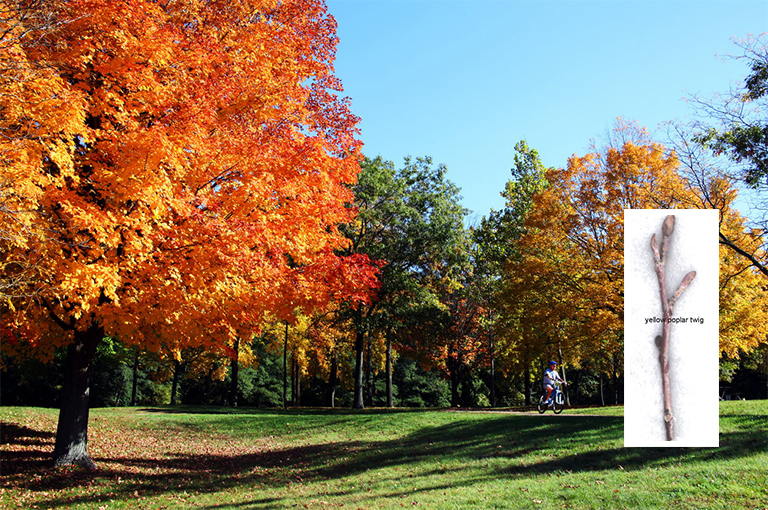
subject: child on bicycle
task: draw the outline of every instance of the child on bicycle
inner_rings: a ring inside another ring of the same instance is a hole
[[[566,381],[563,380],[556,371],[557,365],[556,361],[549,361],[548,367],[545,371],[543,380],[543,384],[545,389],[547,393],[547,402],[550,402],[555,383],[560,382],[565,385],[567,385]]]

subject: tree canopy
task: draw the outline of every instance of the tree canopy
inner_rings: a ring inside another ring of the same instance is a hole
[[[166,343],[209,347],[260,328],[267,315],[289,319],[297,308],[311,311],[335,299],[362,302],[375,282],[373,269],[363,255],[338,256],[347,243],[337,226],[352,219],[350,187],[359,172],[356,120],[337,93],[342,88],[332,72],[335,44],[335,23],[319,0],[220,2],[112,2],[100,0],[56,0],[18,4],[5,15],[1,61],[18,75],[1,78],[3,190],[4,210],[24,213],[2,215],[2,230],[17,233],[2,249],[4,282],[19,281],[20,285],[3,304],[5,345],[49,356],[55,346],[71,345],[86,367],[94,345],[106,334],[153,351]],[[44,32],[29,32],[27,24],[46,15],[54,20]],[[14,279],[16,271],[34,267],[34,278]]]

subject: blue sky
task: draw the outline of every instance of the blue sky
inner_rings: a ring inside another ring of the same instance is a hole
[[[693,111],[685,99],[694,93],[706,97],[738,84],[748,72],[745,63],[722,58],[740,52],[732,40],[768,31],[768,3],[764,0],[666,1],[378,0],[327,0],[328,11],[337,19],[339,42],[335,69],[358,117],[366,156],[380,155],[400,165],[404,156],[427,156],[447,166],[449,179],[462,188],[463,206],[472,210],[476,218],[505,205],[499,194],[510,175],[516,141],[524,139],[537,150],[546,166],[565,166],[570,155],[588,153],[591,141],[603,139],[617,117],[635,120],[655,135],[661,122],[688,117]]]

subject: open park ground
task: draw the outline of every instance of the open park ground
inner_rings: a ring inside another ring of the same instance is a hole
[[[547,509],[580,508],[679,508],[768,509],[768,400],[720,402],[720,448],[623,448],[623,408],[570,409],[558,416],[508,412],[454,412],[443,410],[277,410],[209,408],[120,408],[91,410],[88,449],[100,468],[92,473],[78,468],[54,469],[50,464],[58,411],[49,408],[0,407],[2,450],[0,508],[147,508],[263,509],[270,508],[524,508]]]

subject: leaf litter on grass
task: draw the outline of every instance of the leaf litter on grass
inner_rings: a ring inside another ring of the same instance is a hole
[[[512,502],[521,508],[606,508],[634,506],[661,508],[666,506],[727,508],[726,499],[746,508],[768,506],[768,499],[749,487],[757,482],[755,468],[767,458],[754,434],[761,431],[746,411],[724,419],[724,447],[718,450],[696,449],[622,449],[620,419],[616,417],[586,417],[569,419],[440,413],[364,415],[306,414],[306,422],[295,412],[290,415],[291,434],[284,429],[285,417],[277,413],[238,411],[237,415],[194,413],[143,413],[134,409],[94,410],[90,448],[101,468],[94,474],[77,469],[49,469],[56,415],[52,410],[3,408],[3,487],[0,504],[5,507],[122,507],[177,508],[200,505],[218,508],[270,508],[304,504],[373,508],[385,508],[415,501],[425,508],[503,508]],[[324,424],[342,423],[337,431],[326,431]]]

